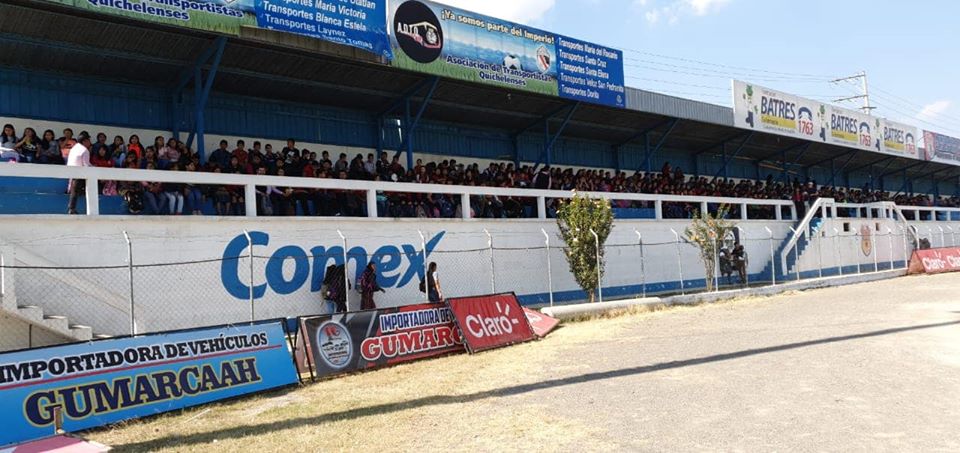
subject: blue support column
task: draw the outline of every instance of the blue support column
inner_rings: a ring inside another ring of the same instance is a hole
[[[192,68],[183,72],[173,94],[178,98],[182,96],[182,92],[192,78],[194,82],[194,126],[187,140],[187,145],[193,148],[193,141],[196,137],[197,143],[195,149],[202,163],[205,158],[205,144],[204,140],[205,126],[205,109],[223,54],[227,41],[227,37],[218,37],[209,48],[204,51],[198,58]],[[179,140],[179,115],[175,113],[172,117],[171,131]],[[209,61],[210,66],[206,78],[203,77],[203,66]],[[174,110],[178,110],[176,105],[173,105]]]
[[[538,169],[541,163],[545,161],[546,165],[552,165],[552,155],[553,147],[567,126],[580,105],[580,102],[576,102],[569,106],[568,111],[560,126],[556,132],[551,133],[549,126],[549,116],[544,121],[544,132],[545,144],[544,149],[538,159],[534,166],[534,172]]]
[[[404,151],[406,152],[407,170],[411,169],[413,166],[413,142],[411,135],[413,130],[411,116],[411,108],[409,98],[404,103],[403,135],[401,145],[398,152]]]
[[[650,149],[650,143],[649,134],[644,134],[644,165],[645,173],[651,173],[651,163],[650,158],[651,154]]]
[[[397,155],[406,151],[407,169],[413,168],[413,164],[414,140],[413,136],[427,107],[431,101],[439,82],[439,77],[432,77],[426,81],[430,87],[421,104],[415,116],[411,113],[411,98],[423,87],[423,83],[419,84],[412,90],[405,94],[400,101],[404,107],[404,118],[402,128],[403,132],[402,143],[398,150]],[[394,104],[386,113],[393,110],[397,104]]]
[[[652,155],[660,151],[660,150],[676,126],[679,122],[679,119],[674,119],[670,121],[670,126],[652,150],[650,146],[649,134],[645,134],[645,166],[648,173],[651,171],[651,159]]]
[[[512,138],[513,154],[513,158],[515,169],[519,170],[520,166],[520,159],[519,138],[515,134]]]

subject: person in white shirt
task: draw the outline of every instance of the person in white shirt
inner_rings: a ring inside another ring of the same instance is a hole
[[[77,143],[70,148],[67,160],[67,166],[74,167],[88,167],[92,166],[90,162],[90,151],[91,143],[89,135],[85,134],[81,134]],[[86,184],[84,179],[71,179],[69,185],[69,191],[68,214],[77,214],[76,206],[78,194],[82,192],[86,194]]]

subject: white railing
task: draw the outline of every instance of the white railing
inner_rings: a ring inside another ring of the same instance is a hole
[[[88,188],[98,187],[98,181],[148,181],[166,183],[243,186],[245,190],[245,216],[256,217],[256,186],[269,186],[311,189],[346,190],[365,193],[368,217],[377,218],[377,207],[376,196],[378,192],[399,193],[450,194],[459,195],[464,219],[470,219],[470,195],[489,195],[505,197],[536,198],[538,219],[547,218],[546,199],[572,199],[573,192],[530,189],[502,188],[491,187],[382,182],[330,179],[168,171],[81,167],[28,164],[0,165],[0,177],[75,179],[84,179]],[[783,220],[784,207],[789,209],[791,220],[796,218],[795,206],[788,200],[768,200],[718,197],[699,197],[629,193],[585,192],[588,196],[602,199],[652,202],[656,220],[663,220],[663,203],[697,203],[702,211],[707,211],[709,204],[724,204],[740,207],[741,220],[749,220],[747,206],[770,206],[774,208],[776,220]],[[87,216],[99,216],[99,194],[97,190],[86,190]]]

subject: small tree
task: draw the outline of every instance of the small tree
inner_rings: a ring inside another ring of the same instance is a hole
[[[561,237],[566,245],[564,252],[572,274],[579,285],[589,295],[591,303],[595,300],[594,295],[600,284],[598,274],[603,275],[604,260],[603,259],[604,251],[603,247],[613,227],[613,213],[609,200],[593,199],[576,193],[572,199],[560,202],[557,212],[557,222]],[[599,242],[599,264],[598,261],[597,237]],[[596,238],[592,235],[591,230],[597,234]]]
[[[695,211],[691,225],[685,229],[685,235],[687,240],[697,246],[700,252],[700,258],[704,265],[706,274],[706,286],[708,291],[712,291],[717,270],[716,265],[718,260],[719,246],[734,227],[733,223],[726,219],[729,209],[728,205],[721,205],[715,215],[705,212]]]

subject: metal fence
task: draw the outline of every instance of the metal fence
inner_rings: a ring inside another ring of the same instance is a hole
[[[99,257],[108,264],[97,266],[40,266],[5,255],[1,270],[5,280],[14,277],[18,306],[40,306],[46,315],[64,316],[72,323],[90,325],[97,334],[123,335],[323,313],[328,310],[319,292],[320,267],[337,262],[347,262],[347,280],[355,287],[357,268],[372,260],[384,264],[383,277],[391,281],[386,295],[378,295],[382,304],[390,306],[424,302],[427,296],[418,289],[426,264],[436,261],[445,297],[515,291],[527,305],[551,305],[591,299],[576,284],[565,257],[566,248],[555,233],[545,231],[499,232],[482,231],[446,233],[448,238],[424,258],[409,260],[422,268],[410,270],[393,261],[410,256],[386,257],[352,248],[363,239],[342,231],[339,248],[323,256],[273,253],[270,257],[248,251],[236,257],[156,263],[134,261],[137,240],[125,237],[126,253]],[[865,233],[821,229],[802,249],[778,250],[788,237],[758,225],[738,229],[736,237],[747,251],[746,275],[719,271],[712,277],[715,291],[739,287],[777,284],[809,278],[881,271],[905,266],[915,245],[902,228]],[[602,290],[593,296],[597,301],[705,291],[708,278],[697,247],[686,240],[680,231],[641,234],[621,229],[603,246]],[[934,225],[927,236],[934,245],[955,245],[960,228],[948,234]],[[416,246],[402,253],[422,257],[428,239],[419,233],[407,239]],[[360,310],[360,297],[355,288],[349,292],[348,310]],[[789,268],[782,269],[780,254],[787,252]],[[267,289],[267,275],[280,275]],[[235,282],[223,277],[235,274]]]

